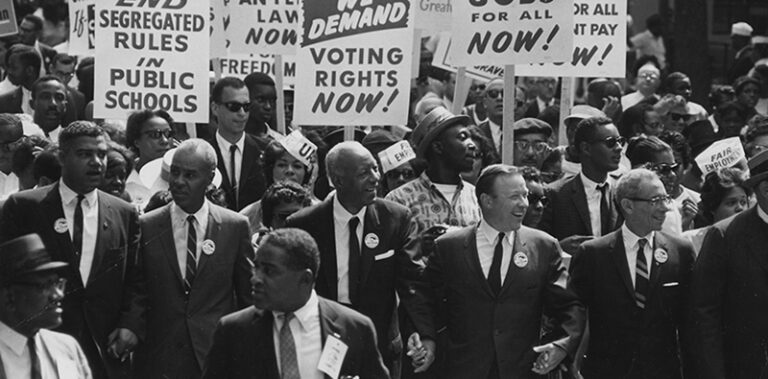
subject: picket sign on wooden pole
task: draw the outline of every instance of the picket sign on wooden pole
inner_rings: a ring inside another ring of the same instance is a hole
[[[284,71],[283,58],[281,54],[276,54],[274,58],[275,85],[277,98],[276,105],[277,131],[283,135],[287,135],[287,130],[285,116],[285,102],[283,85],[284,79],[283,81]]]
[[[565,123],[565,119],[571,112],[574,101],[575,79],[574,77],[562,77],[560,105],[559,126],[556,144],[563,146],[567,146],[568,144],[567,133]]]
[[[504,65],[504,94],[503,98],[502,147],[502,163],[512,165],[514,156],[513,147],[514,149],[514,134],[513,125],[515,121],[515,78],[514,65]]]
[[[421,37],[424,30],[416,28],[414,29],[413,46],[413,52],[415,56],[421,56],[420,55],[421,47]],[[412,59],[411,72],[411,79],[418,78],[420,71],[419,73],[421,67],[420,63],[420,59]],[[420,54],[416,55],[416,52]]]
[[[344,141],[353,141],[354,139],[354,135],[355,127],[352,125],[348,125],[344,126]]]
[[[221,59],[219,58],[214,58],[212,59],[211,60],[211,64],[213,68],[215,80],[218,82],[221,78],[222,76],[222,72]]]
[[[473,80],[467,76],[466,71],[466,67],[458,67],[456,75],[456,83],[454,87],[453,102],[451,112],[456,115],[460,114],[466,102],[471,84]]]

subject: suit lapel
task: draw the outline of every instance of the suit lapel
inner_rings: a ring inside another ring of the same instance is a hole
[[[668,259],[667,263],[661,263],[656,260],[655,256],[655,252],[660,249],[666,252],[669,258],[671,258],[669,249],[666,242],[666,238],[659,232],[656,232],[654,238],[654,243],[651,256],[652,263],[650,277],[650,291],[649,296],[653,295],[660,283],[660,278],[665,270],[665,267],[671,263],[674,259]]]
[[[320,250],[322,264],[320,268],[323,272],[330,300],[338,300],[337,271],[337,265],[335,239],[335,222],[333,214],[333,198],[330,197],[320,204],[319,222],[324,222],[327,228],[321,226],[319,230],[325,230],[325,233],[320,232],[322,241],[317,241],[319,246],[326,246],[329,248]]]
[[[494,295],[483,272],[480,262],[477,247],[476,235],[478,226],[477,222],[470,230],[464,241],[464,249],[466,262],[471,272],[469,276],[476,276],[477,281],[489,297],[494,297]]]
[[[160,224],[156,226],[160,229],[159,236],[162,247],[161,250],[167,261],[167,262],[177,278],[178,283],[183,286],[183,280],[178,261],[171,215],[171,204],[164,206],[162,211],[162,215],[158,218]]]
[[[263,372],[265,378],[270,378],[279,379],[280,377],[276,358],[273,331],[273,327],[274,319],[271,311],[257,310],[251,325],[254,329],[256,347],[252,358],[254,362],[259,362],[267,372]]]
[[[528,265],[533,265],[530,267],[535,267],[535,257],[531,254],[526,245],[525,238],[521,238],[522,228],[519,228],[514,234],[514,242],[512,248],[510,260],[506,276],[505,277],[504,282],[500,291],[500,295],[506,291],[512,286],[512,282],[516,281],[520,277],[519,273],[527,267],[527,265],[522,268],[521,268],[514,264],[514,257],[517,252],[521,252],[527,256],[529,261]]]
[[[367,235],[371,233],[375,234],[379,239],[379,244],[383,243],[382,239],[381,226],[377,211],[374,202],[367,207],[363,231],[363,239],[361,248],[360,287],[363,287],[367,281],[367,279],[373,265],[375,258],[375,250],[368,248],[367,244],[364,242]],[[358,293],[360,293],[360,288],[358,288]]]
[[[623,234],[621,230],[619,230],[611,234],[611,240],[609,244],[609,250],[611,253],[615,266],[630,297],[634,299],[635,290],[630,277],[629,268],[623,241]]]
[[[110,220],[117,219],[117,215],[114,215],[113,209],[108,201],[104,201],[105,194],[97,190],[97,199],[99,206],[98,212],[97,237],[95,248],[93,254],[94,254],[89,276],[88,283],[92,282],[94,278],[97,278],[99,273],[103,267],[104,258],[108,244],[108,242],[105,236],[110,235],[109,230],[112,226]]]
[[[59,183],[53,185],[48,193],[41,203],[41,211],[43,214],[43,219],[47,219],[44,227],[53,229],[55,224],[60,220],[66,220],[63,209],[62,199],[59,193]],[[68,230],[61,233],[54,230],[53,233],[57,246],[53,247],[60,253],[59,259],[69,263],[71,272],[78,279],[75,285],[79,287],[83,284],[79,269],[79,265],[73,252],[73,247],[71,238]]]
[[[213,205],[209,205],[208,223],[203,241],[209,240],[214,242],[214,244],[219,241],[218,236],[220,230],[221,224],[220,216]],[[199,277],[204,271],[206,265],[209,260],[213,259],[214,254],[216,254],[216,247],[211,255],[207,254],[201,250],[197,270],[197,276]]]
[[[244,138],[243,150],[241,168],[241,172],[239,180],[239,185],[240,189],[246,188],[243,183],[247,182],[251,172],[254,166],[259,160],[257,147],[250,143],[250,136],[246,134]],[[239,194],[238,198],[242,198],[242,194]]]
[[[577,212],[590,235],[594,235],[594,230],[593,232],[585,191],[581,177],[578,173],[571,182],[570,180],[572,200]]]

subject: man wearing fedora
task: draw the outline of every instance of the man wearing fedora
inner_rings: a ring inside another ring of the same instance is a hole
[[[130,378],[129,354],[144,335],[142,282],[137,262],[139,235],[138,213],[131,205],[98,189],[106,169],[107,136],[99,126],[87,121],[75,121],[59,133],[61,179],[55,184],[13,194],[8,198],[0,218],[0,243],[28,233],[37,233],[54,259],[70,263],[61,273],[69,284],[68,296],[62,301],[62,324],[57,330],[74,336],[83,348],[95,378]]]
[[[36,234],[28,234],[11,240],[0,245],[0,378],[29,378],[33,379],[52,378],[65,378],[91,379],[91,372],[84,354],[76,340],[68,335],[48,330],[58,327],[62,322],[62,313],[61,302],[64,297],[66,279],[59,274],[68,264],[51,260],[40,237]]]
[[[704,240],[693,275],[692,286],[694,349],[695,365],[699,370],[697,378],[765,378],[768,362],[768,284],[766,280],[768,269],[768,151],[763,151],[750,159],[748,163],[751,176],[745,183],[753,189],[758,205],[713,225]]]
[[[173,202],[142,216],[140,220],[142,234],[140,255],[147,296],[147,310],[146,315],[147,335],[145,343],[138,347],[135,356],[138,375],[143,378],[177,378],[192,379],[200,377],[205,357],[211,345],[216,322],[224,315],[251,305],[249,259],[253,256],[247,219],[228,209],[214,205],[206,199],[205,193],[215,174],[217,157],[213,147],[203,139],[190,139],[181,143],[175,151],[170,167],[169,184]]]
[[[619,230],[583,243],[573,257],[570,267],[571,276],[568,287],[576,293],[587,308],[590,333],[586,355],[581,371],[585,379],[600,378],[680,378],[683,359],[678,352],[688,347],[683,340],[694,253],[689,241],[659,232],[672,202],[656,173],[645,169],[634,169],[625,174],[617,184],[616,195],[625,220]],[[685,370],[686,377],[693,377]]]

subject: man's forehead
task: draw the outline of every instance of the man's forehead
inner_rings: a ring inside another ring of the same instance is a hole
[[[241,99],[243,98],[247,100],[249,97],[249,92],[246,87],[240,88],[229,87],[225,87],[222,92],[222,97],[221,95],[222,102],[225,102],[237,99]]]
[[[252,97],[259,96],[269,95],[277,93],[276,92],[276,90],[274,86],[266,84],[258,84],[251,86],[250,90],[251,94]]]
[[[545,141],[548,139],[547,138],[544,134],[540,133],[526,133],[524,134],[515,134],[515,140],[536,141]]]
[[[44,82],[38,84],[36,90],[37,93],[58,93],[65,94],[66,92],[64,85],[56,81],[51,80]]]

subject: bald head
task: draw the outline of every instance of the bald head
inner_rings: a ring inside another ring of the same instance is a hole
[[[355,167],[356,163],[369,157],[373,160],[373,156],[363,145],[356,141],[344,141],[334,146],[328,153],[326,157],[326,167],[329,175],[344,175],[351,170],[349,169]]]
[[[358,213],[360,209],[374,200],[380,177],[376,161],[370,152],[357,141],[345,141],[333,147],[326,156],[326,166],[329,179],[336,189],[339,202],[352,214]]]
[[[180,155],[191,155],[200,158],[205,163],[204,167],[208,168],[212,171],[215,170],[217,163],[217,157],[214,149],[211,144],[204,140],[196,138],[183,141],[177,148],[174,154],[174,158]]]

